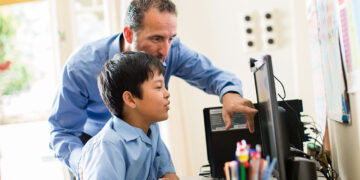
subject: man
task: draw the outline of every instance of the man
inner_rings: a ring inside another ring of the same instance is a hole
[[[179,38],[176,38],[177,20],[176,6],[169,0],[133,0],[128,9],[125,20],[125,26],[122,33],[85,45],[76,52],[72,54],[64,68],[61,87],[55,99],[49,121],[52,127],[51,133],[50,148],[55,151],[55,156],[64,162],[76,174],[78,174],[78,166],[80,159],[82,147],[90,138],[98,133],[109,119],[111,115],[101,99],[97,86],[96,77],[102,68],[105,62],[117,53],[128,51],[144,51],[156,57],[165,65],[166,69],[164,76],[165,82],[165,87],[168,88],[170,76],[174,75],[185,80],[190,84],[199,88],[210,94],[215,94],[219,96],[223,106],[223,118],[226,125],[226,130],[230,128],[232,115],[237,112],[245,114],[250,132],[252,132],[254,127],[253,122],[253,116],[257,111],[249,100],[242,98],[242,88],[241,81],[236,78],[233,74],[220,70],[213,66],[209,59],[202,55],[190,49],[180,42]]]

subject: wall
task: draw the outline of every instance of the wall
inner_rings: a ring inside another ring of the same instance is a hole
[[[256,98],[253,78],[248,66],[249,57],[258,57],[268,53],[272,55],[275,75],[284,83],[287,93],[287,99],[299,98],[303,100],[304,113],[316,117],[314,107],[314,99],[312,79],[312,65],[310,54],[304,1],[282,1],[278,0],[266,1],[259,0],[243,2],[234,0],[220,1],[211,0],[183,1],[177,0],[176,3],[179,11],[178,20],[178,35],[185,44],[210,58],[216,66],[234,73],[243,81],[245,97],[256,103]],[[177,171],[181,175],[197,175],[201,165],[207,164],[205,137],[202,111],[204,107],[216,106],[220,105],[218,97],[206,94],[195,88],[190,86],[185,82],[173,77],[170,84],[170,91],[172,95],[172,108],[169,121],[166,123],[169,128],[169,145]],[[330,120],[329,121],[330,145],[332,152],[334,166],[341,179],[360,179],[360,173],[356,169],[359,165],[359,127],[357,111],[358,110],[359,94],[350,95],[352,124],[346,125]],[[241,44],[245,41],[241,35],[242,27],[242,14],[255,10],[259,13],[269,9],[275,9],[278,15],[276,28],[280,31],[280,46],[276,49],[250,53],[244,52]]]
[[[243,89],[245,97],[256,103],[256,98],[253,75],[250,71],[248,62],[250,57],[259,57],[266,54],[272,54],[275,75],[282,81],[286,89],[288,99],[301,98],[304,102],[304,112],[314,116],[312,77],[311,67],[306,30],[305,9],[304,5],[294,1],[282,1],[278,0],[266,1],[257,0],[249,2],[233,0],[222,1],[208,0],[186,1],[175,0],[178,10],[178,35],[185,44],[210,58],[216,66],[236,74],[243,82]],[[177,170],[180,175],[197,175],[201,165],[207,164],[205,134],[202,111],[204,107],[216,106],[220,105],[218,97],[206,94],[195,88],[190,86],[186,82],[172,77],[170,85],[172,107],[169,120],[166,124],[169,128],[169,139],[168,143]],[[243,14],[254,11],[259,14],[263,14],[267,10],[274,10],[277,16],[275,29],[279,30],[279,47],[272,50],[264,50],[250,53],[243,51],[244,38],[241,32],[245,30],[243,26]],[[278,93],[282,93],[282,89],[278,89]]]
[[[336,171],[339,173],[340,179],[347,180],[360,179],[360,173],[358,169],[360,165],[359,133],[360,125],[358,121],[359,119],[359,113],[358,115],[360,104],[360,97],[358,93],[350,95],[351,119],[352,121],[350,125],[342,124],[336,121],[330,120],[328,121],[329,129],[330,145],[332,157]]]
[[[305,10],[305,2],[293,0],[288,1],[276,0],[267,1],[261,0],[246,1],[230,0],[223,1],[213,0],[174,0],[178,8],[178,35],[185,44],[210,58],[216,66],[234,73],[241,79],[244,85],[244,96],[256,103],[256,99],[253,76],[248,67],[249,57],[258,57],[265,54],[271,54],[273,58],[274,74],[284,83],[287,93],[287,99],[299,98],[303,100],[304,114],[315,116],[312,77],[311,60],[309,48]],[[170,149],[177,172],[180,176],[197,175],[201,165],[207,164],[205,134],[202,111],[204,107],[216,106],[220,105],[218,97],[206,94],[177,78],[172,78],[170,83],[171,101],[170,120],[161,123],[163,137]],[[360,172],[355,168],[360,166],[359,147],[359,131],[358,114],[360,97],[357,93],[350,96],[352,124],[348,126],[329,120],[330,145],[332,152],[334,166],[342,179],[360,179]],[[243,51],[242,45],[245,41],[241,34],[243,30],[242,18],[244,13],[255,11],[260,14],[269,9],[275,9],[278,15],[276,28],[279,32],[280,45],[277,49],[248,53]],[[60,45],[60,55],[63,64],[70,50]],[[122,0],[121,5],[127,5],[130,0]],[[58,11],[63,11],[62,6],[56,6]],[[64,24],[59,20],[60,28]]]

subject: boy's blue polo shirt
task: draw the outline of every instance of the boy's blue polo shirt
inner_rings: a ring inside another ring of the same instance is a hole
[[[80,162],[83,170],[84,179],[90,180],[93,179],[115,179],[120,180],[124,179],[128,180],[133,179],[150,179],[148,180],[158,179],[168,173],[176,173],[168,150],[160,137],[158,124],[156,122],[150,126],[148,136],[144,132],[142,129],[130,125],[121,119],[113,117],[96,136],[89,140],[84,147]]]

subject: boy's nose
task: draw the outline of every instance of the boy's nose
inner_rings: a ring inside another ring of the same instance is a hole
[[[164,96],[167,100],[170,96],[170,93],[169,92],[165,87],[164,90]]]

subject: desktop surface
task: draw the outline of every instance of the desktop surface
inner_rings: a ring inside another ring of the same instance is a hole
[[[182,180],[225,180],[225,178],[213,178],[209,177],[197,176],[183,176],[179,178]],[[322,172],[317,172],[317,180],[326,180],[326,178],[320,173]],[[276,178],[274,177],[272,177],[271,180],[276,180]]]

